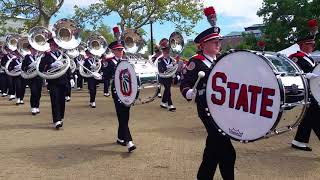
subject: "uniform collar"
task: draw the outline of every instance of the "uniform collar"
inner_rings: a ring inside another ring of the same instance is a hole
[[[203,61],[205,65],[209,68],[213,67],[211,66],[213,65],[217,62],[214,61],[216,61],[216,57],[214,58],[213,58],[206,54],[203,54],[203,55],[205,58],[205,60]]]
[[[301,50],[298,52],[300,52],[306,55],[307,56],[309,56],[312,55]]]

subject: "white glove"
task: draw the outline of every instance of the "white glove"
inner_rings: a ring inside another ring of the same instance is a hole
[[[14,67],[16,69],[21,69],[22,63],[19,64]]]
[[[75,86],[75,82],[72,78],[70,81],[71,87],[74,87]]]
[[[319,77],[319,75],[312,73],[307,73],[306,76],[307,79],[311,80],[315,78]]]
[[[60,61],[56,61],[52,63],[51,66],[51,67],[55,68],[60,67],[64,64]]]
[[[173,64],[170,64],[165,67],[168,69],[173,67]]]
[[[92,64],[90,67],[91,69],[95,69],[97,67],[96,64]]]
[[[102,76],[98,73],[97,72],[93,72],[92,74],[95,79],[98,80],[102,80]]]
[[[177,80],[180,80],[181,79],[180,75],[177,75]]]
[[[78,79],[78,75],[75,75],[75,79]]]
[[[191,100],[196,96],[197,92],[197,90],[189,89],[186,94],[186,98],[189,100]]]
[[[30,64],[29,65],[28,67],[30,67],[28,68],[35,67],[37,63],[38,62],[34,61]]]

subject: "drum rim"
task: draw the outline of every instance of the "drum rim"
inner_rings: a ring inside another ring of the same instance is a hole
[[[316,99],[313,94],[314,87],[315,79],[313,79],[309,81],[309,85],[311,93],[314,99],[318,102],[318,103],[320,107],[320,100]],[[320,70],[320,64],[316,65],[312,72],[312,73],[316,73],[317,74]],[[316,71],[317,69],[317,73]]]
[[[255,139],[249,140],[242,140],[231,136],[218,126],[213,117],[211,116],[211,112],[209,111],[208,102],[206,104],[206,109],[208,109],[208,111],[206,111],[210,114],[208,117],[210,118],[218,132],[218,133],[231,139],[242,143],[247,143],[254,142],[265,138],[269,135],[268,134],[275,130],[281,119],[283,113],[283,109],[281,107],[284,103],[285,94],[284,91],[283,84],[280,78],[275,75],[275,77],[277,80],[279,88],[280,94],[280,104],[279,108],[280,108],[278,115],[272,127],[265,135]],[[211,69],[210,74],[223,57],[224,57],[232,53],[239,52],[247,52],[252,53],[258,56],[263,59],[263,60],[274,73],[275,73],[273,65],[271,66],[272,63],[264,56],[259,54],[258,53],[257,51],[243,50],[231,50],[227,52],[218,57],[216,65],[212,68]],[[209,80],[210,79],[206,80],[209,81]]]
[[[116,86],[113,88],[115,88],[115,92],[114,90],[116,97],[117,95],[117,100],[127,107],[130,107],[134,105],[136,100],[137,100],[139,94],[140,92],[139,85],[137,82],[137,94],[133,102],[128,105],[129,104],[124,103],[121,100],[118,95],[116,88]],[[124,63],[128,63],[134,70],[134,67],[130,62],[126,60],[124,60],[120,61],[117,65],[116,70],[117,72],[117,69],[122,62],[122,64]],[[138,77],[135,71],[135,75],[138,81]],[[114,86],[115,84],[115,75],[114,77]]]

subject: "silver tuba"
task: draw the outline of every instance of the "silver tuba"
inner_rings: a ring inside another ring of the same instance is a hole
[[[145,42],[142,37],[137,31],[137,30],[130,29],[126,29],[123,33],[121,37],[122,42],[123,41],[126,52],[133,54],[137,54],[143,47],[145,44]]]
[[[171,49],[173,54],[175,55],[179,54],[183,51],[184,45],[184,39],[180,32],[173,32],[170,36],[169,40],[167,39],[163,39],[161,40],[168,41],[170,49]],[[159,77],[163,78],[167,78],[174,77],[179,66],[180,65],[176,64],[171,68],[167,69],[165,72],[161,73],[159,73]]]
[[[17,50],[18,40],[19,42],[20,35],[16,34],[9,34],[6,36],[5,45],[12,51],[13,51]]]
[[[16,77],[17,76],[21,75],[21,63],[23,62],[20,62],[20,64],[15,66],[13,69],[10,69],[9,67],[13,60],[17,59],[15,58],[19,58],[21,57],[12,56],[7,62],[5,66],[5,72],[10,76]],[[8,48],[12,51],[16,51],[18,48],[18,42],[20,38],[20,35],[16,34],[10,34],[6,36],[6,41],[5,43]]]
[[[96,68],[92,70],[90,70],[87,68],[83,66],[83,62],[80,62],[79,65],[79,71],[80,75],[87,78],[92,77],[97,78],[95,79],[100,79],[102,78],[100,74],[98,73],[100,70],[102,66],[102,64],[100,58],[101,57],[103,53],[105,53],[108,47],[107,41],[106,41],[104,37],[98,34],[93,34],[88,38],[87,45],[88,49],[90,52],[92,54],[97,57],[94,57]]]
[[[38,75],[37,66],[37,65],[41,58],[39,57],[43,57],[42,54],[44,52],[50,49],[49,44],[47,41],[51,36],[51,33],[47,28],[39,26],[36,26],[29,30],[28,37],[28,42],[34,49],[38,51],[38,52],[34,60],[37,62],[29,66],[28,69],[26,71],[22,71],[21,76],[25,79],[31,79],[37,76]]]
[[[64,18],[57,21],[54,25],[52,31],[52,35],[53,39],[58,46],[63,49],[68,50],[76,48],[80,43],[81,42],[80,35],[80,27],[73,20],[67,19]],[[46,71],[42,72],[39,70],[39,66],[41,62],[41,60],[44,55],[42,55],[37,59],[39,59],[37,65],[37,71],[39,75],[40,76],[45,79],[56,79],[60,77],[67,72],[70,67],[70,65],[71,61],[69,56],[61,50],[59,50],[60,51],[60,55],[61,56],[57,57],[57,60],[62,62],[62,65],[58,67],[52,68],[52,67]]]
[[[28,38],[29,37],[23,37],[19,39],[18,44],[18,52],[24,57],[29,54],[31,54],[31,53],[28,47],[30,44]],[[28,69],[25,71],[22,70],[21,73],[22,78],[27,79],[31,79],[37,76],[36,66],[35,68],[36,63],[32,63],[34,64],[31,66],[29,65]],[[36,62],[36,59],[35,60]]]
[[[71,73],[74,73],[77,68],[77,65],[74,59],[75,58],[79,56],[80,54],[79,50],[77,49],[79,48],[74,48],[76,49],[67,50],[67,52],[66,52],[69,57],[71,58],[70,61],[70,67]]]

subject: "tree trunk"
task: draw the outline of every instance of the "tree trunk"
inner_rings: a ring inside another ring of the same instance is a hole
[[[50,17],[44,16],[42,16],[40,20],[40,25],[44,27],[49,28]]]

